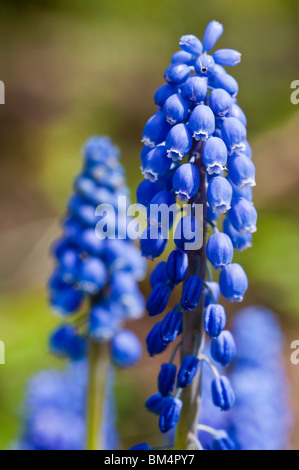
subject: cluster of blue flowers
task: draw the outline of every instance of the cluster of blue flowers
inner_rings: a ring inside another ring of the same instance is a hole
[[[86,425],[85,412],[88,371],[87,362],[83,360],[69,363],[65,371],[50,370],[42,371],[32,378],[28,385],[27,395],[24,407],[24,420],[20,440],[13,446],[20,450],[85,450]],[[115,427],[115,414],[112,389],[113,385],[113,370],[109,369],[106,391],[106,397],[104,409],[104,418],[102,428],[99,432],[105,450],[111,450],[117,448],[119,439]]]
[[[292,423],[288,397],[288,382],[285,372],[283,361],[283,337],[277,320],[273,313],[261,307],[249,307],[240,311],[233,320],[233,330],[238,352],[229,376],[236,393],[236,399],[234,407],[226,413],[222,413],[215,405],[209,391],[214,379],[213,372],[207,364],[203,364],[202,403],[197,438],[204,450],[287,450],[289,446],[290,434]],[[139,444],[134,449],[150,450],[150,446],[146,444]],[[215,366],[215,362],[211,357],[211,363]]]
[[[55,244],[53,251],[57,264],[49,283],[50,301],[52,308],[66,320],[64,324],[54,331],[50,340],[50,346],[53,353],[75,360],[80,360],[85,356],[87,348],[87,338],[97,341],[110,341],[111,360],[119,367],[128,367],[138,361],[141,355],[141,343],[131,331],[120,329],[126,319],[140,317],[144,310],[144,301],[136,282],[144,277],[146,267],[139,251],[126,235],[127,214],[126,209],[129,202],[124,170],[119,161],[119,151],[107,137],[92,137],[86,144],[84,151],[84,163],[82,172],[75,181],[74,192],[69,201],[67,213],[63,221],[63,235]],[[113,238],[104,222],[107,218],[108,210],[99,211],[99,205],[105,209],[106,204],[113,207],[115,214],[115,233]],[[126,197],[126,206],[122,212],[118,211],[118,199],[121,195]]]
[[[183,284],[183,291],[180,302],[176,307],[154,326],[147,339],[148,352],[152,356],[160,353],[180,335],[184,338],[183,316],[199,308],[202,310],[200,319],[208,336],[212,338],[211,349],[212,358],[222,366],[227,366],[235,356],[236,348],[232,333],[224,330],[226,322],[226,311],[219,303],[220,292],[229,302],[241,302],[248,287],[247,277],[242,267],[233,262],[234,249],[241,251],[251,246],[252,233],[256,231],[257,213],[252,202],[252,188],[255,184],[255,168],[251,158],[251,150],[247,138],[245,114],[237,104],[238,86],[236,80],[223,68],[234,66],[240,62],[241,53],[230,49],[221,49],[209,54],[223,32],[223,25],[213,20],[206,28],[203,43],[193,35],[183,36],[180,41],[181,50],[173,55],[164,75],[166,83],[155,92],[155,103],[159,109],[148,121],[143,132],[144,147],[141,154],[142,170],[145,179],[137,189],[137,201],[148,208],[148,226],[141,240],[142,254],[151,259],[159,257],[166,248],[168,236],[165,232],[165,221],[151,213],[150,206],[157,205],[171,207],[178,200],[191,206],[191,214],[182,216],[174,232],[175,250],[171,252],[167,261],[160,262],[151,274],[152,291],[147,302],[147,309],[150,316],[157,316],[165,310],[174,287]],[[148,400],[146,406],[160,417],[160,431],[166,432],[175,427],[178,422],[182,406],[180,397],[182,390],[190,385],[200,369],[200,363],[205,359],[200,353],[201,338],[197,339],[197,348],[183,359],[179,371],[171,362],[162,366],[158,382],[159,392]],[[228,410],[234,403],[234,394],[228,379],[213,368],[215,376],[211,386],[213,403],[223,410]],[[198,241],[202,232],[195,208],[200,203],[203,207],[203,236],[205,240],[208,225],[214,232],[201,250],[188,251],[187,243]],[[220,272],[219,282],[213,282],[211,266]],[[218,231],[217,222],[224,213],[223,232]],[[172,228],[174,217],[168,217],[167,232]],[[208,269],[211,275],[206,280],[206,259],[210,262]],[[202,326],[197,325],[199,337]],[[151,233],[159,234],[152,238]]]

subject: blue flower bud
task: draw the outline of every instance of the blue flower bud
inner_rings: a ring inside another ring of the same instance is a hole
[[[248,141],[246,141],[245,144],[245,150],[242,151],[242,153],[244,153],[248,158],[252,159],[252,150],[250,145]]]
[[[207,200],[214,213],[221,214],[226,212],[230,209],[232,200],[232,188],[228,180],[221,176],[216,176],[211,179],[208,186],[207,195]]]
[[[192,66],[194,63],[196,59],[196,55],[191,54],[188,52],[181,50],[172,55],[171,59],[171,63],[174,64],[185,64],[189,66]]]
[[[236,450],[236,446],[234,443],[230,438],[225,431],[219,431],[213,441],[213,450],[220,451],[231,450],[229,451]]]
[[[219,301],[220,295],[220,288],[218,283],[216,282],[206,282],[207,288],[206,286],[204,292],[205,296],[205,300],[204,305],[206,307],[211,304],[217,303]]]
[[[158,387],[159,391],[163,396],[167,396],[171,394],[174,390],[176,374],[176,370],[177,370],[175,365],[170,363],[166,363],[161,365],[161,369],[158,378]]]
[[[190,311],[194,309],[199,303],[203,287],[203,283],[202,279],[197,276],[190,276],[186,281],[183,288],[183,292],[181,300],[181,305],[186,311]]]
[[[250,234],[256,232],[257,228],[256,226],[257,220],[257,212],[255,208],[251,202],[243,198],[233,198],[231,209],[229,213],[229,217],[230,221],[235,229],[242,234]]]
[[[152,448],[146,443],[142,443],[138,444],[130,448],[130,450],[144,450],[149,451],[147,450],[152,450]]]
[[[154,99],[155,103],[158,107],[162,108],[166,100],[171,96],[177,93],[177,87],[173,85],[167,84],[165,84],[160,87],[157,90],[154,96]]]
[[[217,338],[220,334],[224,328],[226,323],[226,314],[225,310],[223,306],[218,304],[211,304],[206,308],[204,319],[204,324],[206,333],[212,338]]]
[[[232,97],[236,97],[238,93],[239,89],[239,87],[237,81],[230,75],[226,73],[218,73],[218,69],[217,68],[217,73],[215,73],[216,67],[215,67],[213,75],[209,77],[209,85],[215,88],[221,88],[228,92]]]
[[[92,256],[96,256],[96,257],[100,256],[103,252],[105,244],[103,239],[101,239],[97,238],[95,231],[93,228],[88,228],[86,229],[81,231],[81,233],[79,234],[77,242],[79,247],[81,251],[86,253]]]
[[[231,241],[228,235],[219,232],[211,235],[208,241],[206,250],[208,259],[213,266],[215,270],[222,269],[229,265],[232,262],[234,249]]]
[[[155,224],[161,227],[161,226],[165,227],[168,221],[171,227],[173,223],[173,211],[169,215],[169,219],[167,220],[163,219],[160,210],[159,212],[159,207],[165,205],[168,207],[170,207],[176,203],[176,199],[174,193],[166,190],[162,190],[153,197],[148,208],[148,220],[151,224]],[[166,227],[169,228],[169,226]]]
[[[198,105],[193,111],[190,117],[188,125],[194,139],[198,141],[201,140],[206,140],[214,133],[215,129],[215,118],[213,113],[209,106],[202,105]]]
[[[163,342],[167,344],[173,342],[181,332],[182,326],[182,315],[180,311],[176,310],[173,311],[168,313],[164,318],[161,323],[160,330],[160,332]]]
[[[112,338],[114,335],[119,323],[116,316],[112,315],[109,306],[101,305],[96,305],[90,310],[89,323],[89,333],[91,337],[95,340],[100,341],[104,341]]]
[[[173,179],[173,188],[177,197],[183,202],[186,202],[198,193],[200,182],[200,177],[198,169],[193,164],[187,163],[178,167],[174,174]]]
[[[229,153],[232,153],[237,150],[241,150],[241,151],[245,149],[246,134],[246,128],[237,118],[229,117],[223,121],[221,132],[222,132],[222,137],[227,147]]]
[[[230,221],[229,218],[225,218],[223,222],[223,230],[230,238],[233,244],[235,250],[242,251],[249,248],[252,246],[252,235],[251,233],[247,234],[242,234],[239,232],[235,230]]]
[[[99,258],[93,257],[89,257],[82,262],[78,275],[78,285],[81,290],[91,295],[98,293],[105,285],[107,281],[108,277],[107,270],[105,264]]]
[[[156,284],[151,293],[147,301],[147,309],[149,313],[150,316],[154,316],[159,314],[162,313],[166,306],[168,302],[169,298],[171,294],[171,288],[167,285],[161,284],[163,283],[160,283]]]
[[[81,224],[94,227],[97,223],[99,221],[99,217],[95,215],[95,206],[89,203],[83,198],[79,195],[74,195],[70,200],[68,206],[68,210],[74,215],[78,218]]]
[[[165,398],[160,392],[149,397],[145,404],[146,408],[152,413],[159,415],[160,415],[165,402]]]
[[[87,164],[93,163],[97,164],[102,163],[106,163],[109,161],[114,161],[119,159],[120,155],[119,149],[114,145],[109,137],[98,136],[94,136],[89,139],[86,143],[84,149],[84,154]]]
[[[71,325],[63,325],[54,331],[51,336],[49,342],[50,348],[52,353],[59,356],[66,356],[75,360],[79,360],[84,356],[86,349],[86,344],[85,339],[79,336],[75,327]]]
[[[237,51],[230,49],[221,49],[214,52],[213,57],[216,63],[223,66],[235,66],[240,63],[241,59],[241,55],[242,54]]]
[[[177,376],[177,386],[181,388],[184,388],[190,385],[195,377],[199,369],[200,363],[199,359],[196,357],[191,355],[187,355],[183,360]]]
[[[184,84],[181,89],[182,96],[187,100],[188,100],[192,103],[197,104],[199,104],[204,101],[205,98],[207,93],[207,83],[205,79],[197,76],[192,76],[188,78],[188,79]]]
[[[241,189],[245,189],[249,187],[252,187],[256,185],[255,180],[255,167],[252,161],[245,155],[240,154],[236,156],[231,156],[229,160],[228,165],[229,176],[233,183]]]
[[[233,103],[232,104],[232,99],[230,95],[225,90],[220,88],[215,88],[211,93],[209,99],[209,103],[212,110],[216,117],[223,117],[228,114],[229,111]]]
[[[200,55],[202,52],[203,47],[201,42],[196,36],[192,35],[186,35],[181,37],[179,44],[182,50],[183,50],[191,54]]]
[[[187,125],[181,123],[174,126],[169,132],[166,138],[165,145],[167,152],[167,156],[175,162],[183,159],[184,156],[188,154],[191,148],[192,144],[192,137],[190,133]]]
[[[142,141],[146,146],[153,147],[165,141],[165,139],[170,129],[170,125],[165,121],[164,115],[162,111],[159,111],[151,117],[147,122],[143,131],[143,136]]]
[[[146,339],[147,349],[150,356],[154,356],[161,353],[162,352],[167,348],[168,344],[168,343],[164,342],[161,335],[161,322],[158,322],[152,329]]]
[[[231,178],[227,177],[229,178],[227,178],[231,185],[233,190],[233,198],[244,198],[251,202],[252,202],[253,197],[253,193],[252,186],[249,186],[241,188],[232,182]],[[244,156],[244,157],[248,160],[248,157]],[[233,158],[235,157],[231,157],[229,158]]]
[[[165,400],[160,416],[159,423],[159,427],[162,433],[166,433],[172,429],[177,425],[180,415],[182,407],[182,401],[179,399],[177,399],[170,397],[164,399]]]
[[[208,175],[219,174],[223,171],[226,165],[227,161],[227,150],[226,146],[221,138],[212,136],[206,141],[203,151],[203,162],[207,171]]]
[[[64,286],[63,288],[52,290],[50,293],[50,301],[51,307],[61,315],[68,315],[74,313],[78,310],[82,303],[84,298],[84,294],[70,286]]]
[[[167,122],[171,125],[179,124],[186,121],[189,115],[189,104],[180,94],[176,94],[169,97],[165,102],[163,109],[163,113]]]
[[[246,128],[247,124],[247,119],[243,111],[238,105],[234,103],[231,107],[227,115],[227,117],[234,117],[241,121],[241,122]]]
[[[121,330],[114,336],[110,344],[110,348],[111,356],[113,361],[118,367],[125,368],[130,367],[134,365],[141,359],[142,355],[142,346],[140,341],[136,335],[132,331],[128,330]]]
[[[82,226],[82,225],[76,217],[67,217],[67,218],[63,220],[63,228],[65,237],[72,243],[76,243],[83,227]]]
[[[186,244],[195,244],[198,242],[200,235],[200,226],[199,222],[195,217],[191,216],[184,216],[179,221],[175,231],[174,237],[174,241],[177,247],[182,250],[185,250]]]
[[[221,271],[219,281],[221,293],[228,301],[233,302],[242,302],[246,291],[248,287],[248,280],[245,272],[240,265],[235,263],[236,264],[230,264],[225,270]]]
[[[62,252],[59,257],[59,269],[61,277],[64,282],[71,284],[75,282],[77,277],[81,262],[78,251],[69,247]]]
[[[235,401],[235,396],[230,384],[229,380],[225,376],[221,376],[214,379],[211,386],[212,396],[213,401],[214,405],[220,408],[225,411],[229,410],[233,405]]]
[[[184,280],[187,274],[188,270],[188,255],[184,252],[180,250],[175,250],[168,256],[167,267],[167,273],[169,278],[173,283],[178,284]]]
[[[148,179],[152,182],[157,181],[161,177],[166,176],[170,169],[172,161],[167,157],[167,152],[165,146],[158,146],[153,149],[147,153],[142,162],[142,173],[146,179]]]
[[[167,265],[166,261],[161,261],[161,262],[157,264],[155,268],[153,270],[150,276],[150,284],[152,288],[154,288],[156,284],[161,283],[166,284],[169,280],[167,270]]]
[[[229,331],[225,330],[218,336],[218,338],[213,340],[211,344],[211,354],[214,360],[219,363],[223,366],[227,366],[234,358],[236,354],[236,349],[235,342],[232,335]]]
[[[213,57],[205,54],[200,56],[199,56],[195,62],[194,67],[197,74],[201,77],[209,77],[214,71],[215,67],[215,63]]]
[[[164,74],[164,77],[166,81],[167,82],[174,85],[179,85],[185,82],[189,76],[190,74],[190,69],[187,65],[183,64],[170,64],[172,65],[168,66]]]
[[[218,22],[214,20],[210,22],[206,28],[204,35],[203,42],[203,48],[205,52],[209,52],[215,45],[223,33],[223,25]]]
[[[147,258],[152,260],[161,255],[164,251],[166,247],[167,243],[167,239],[163,238],[160,229],[158,232],[158,238],[151,238],[151,227],[149,225],[141,237],[140,242],[140,248],[143,256]]]
[[[147,207],[152,199],[156,194],[164,189],[165,189],[165,185],[162,180],[158,180],[152,183],[150,180],[143,180],[139,185],[136,192],[137,200],[138,204],[141,204]]]

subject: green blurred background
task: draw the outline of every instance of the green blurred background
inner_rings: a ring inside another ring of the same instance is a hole
[[[47,0],[39,1],[1,0],[0,5],[0,78],[6,84],[6,105],[0,107],[0,252],[0,338],[6,344],[6,365],[0,366],[0,448],[6,448],[17,434],[26,381],[33,372],[47,366],[62,366],[47,352],[47,333],[57,320],[52,316],[47,305],[45,284],[52,267],[48,252],[51,241],[59,234],[58,217],[63,213],[73,180],[81,165],[81,149],[85,140],[92,134],[109,134],[121,148],[133,197],[141,177],[139,167],[140,139],[144,123],[154,111],[153,93],[162,82],[163,74],[172,53],[178,49],[178,41],[181,35],[190,33],[202,36],[206,23],[215,18],[224,24],[225,32],[218,47],[233,47],[243,52],[242,63],[233,72],[240,85],[239,103],[247,114],[249,138],[252,144],[257,171],[256,205],[259,211],[258,233],[254,237],[254,248],[237,256],[250,277],[250,287],[245,304],[262,303],[274,309],[280,316],[286,338],[286,362],[291,383],[291,399],[295,417],[299,423],[299,406],[296,399],[299,389],[298,369],[289,362],[291,340],[299,339],[299,214],[298,210],[299,194],[299,107],[290,103],[290,83],[299,77],[298,35],[299,2],[290,0],[222,0],[211,2],[196,0]],[[143,401],[150,391],[155,389],[154,379],[160,361],[144,358],[140,366],[133,370],[119,373],[117,386],[120,415],[119,423],[125,447],[156,432],[156,420],[143,410]],[[132,326],[143,341],[153,321],[146,319]],[[294,431],[293,448],[299,448],[299,443]],[[145,281],[143,288],[146,294],[148,288]]]

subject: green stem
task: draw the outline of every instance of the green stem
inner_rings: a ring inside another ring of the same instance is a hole
[[[175,450],[187,450],[190,433],[196,435],[201,403],[201,367],[199,372],[191,385],[182,391],[181,399],[183,403],[182,410],[176,433],[175,446]],[[196,143],[196,153],[199,155],[194,163],[197,167],[200,173],[200,183],[199,194],[197,198],[194,202],[203,206],[203,246],[197,251],[189,252],[189,276],[198,275],[204,282],[206,277],[206,208],[207,204],[206,183],[206,172],[202,160],[203,142]],[[186,355],[197,355],[197,351],[202,351],[204,343],[204,329],[203,325],[204,309],[204,291],[198,306],[191,312],[184,312],[183,317],[183,326],[181,356],[181,363]],[[196,345],[196,338],[198,342]],[[195,346],[197,350],[195,353]]]
[[[87,450],[103,450],[101,431],[102,422],[105,397],[106,383],[108,363],[108,349],[106,343],[100,343],[90,340],[89,345],[89,377],[87,399],[87,434],[86,443]]]

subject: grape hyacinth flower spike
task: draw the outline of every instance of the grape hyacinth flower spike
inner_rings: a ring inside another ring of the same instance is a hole
[[[236,348],[232,334],[225,329],[226,319],[225,308],[219,304],[220,293],[230,302],[241,302],[248,287],[247,277],[242,267],[233,262],[234,250],[242,250],[251,246],[252,233],[256,231],[257,213],[252,202],[252,188],[255,184],[255,170],[247,140],[246,116],[237,103],[238,84],[225,68],[238,65],[242,55],[234,49],[220,49],[210,53],[223,31],[223,26],[215,20],[207,26],[202,43],[195,35],[184,35],[180,41],[181,50],[173,55],[164,75],[165,83],[156,91],[154,100],[158,109],[145,126],[142,140],[145,145],[141,154],[141,169],[145,179],[138,187],[137,196],[139,204],[146,201],[148,226],[144,234],[156,233],[156,237],[141,237],[141,249],[144,256],[153,260],[165,251],[174,219],[180,215],[174,227],[174,245],[166,262],[162,260],[153,271],[151,278],[152,291],[147,304],[149,315],[158,317],[146,341],[150,356],[159,354],[178,338],[168,364],[164,364],[158,380],[158,393],[149,398],[147,405],[149,410],[159,415],[160,430],[164,433],[176,428],[174,447],[179,450],[201,448],[197,435],[200,401],[199,394],[203,363],[210,368],[214,377],[209,392],[215,406],[226,411],[234,404],[234,392],[222,369],[235,358]],[[162,314],[171,300],[173,290],[182,288],[180,302],[163,318]],[[160,200],[169,210],[167,219],[161,208],[160,220],[150,206]],[[215,437],[215,447],[231,446],[225,433]],[[211,340],[210,358],[205,349],[205,332]],[[180,359],[177,369],[174,363],[179,349]],[[219,284],[212,279],[220,271]],[[175,382],[173,376],[177,370],[177,378]]]
[[[53,353],[71,360],[80,360],[89,356],[89,374],[87,442],[88,449],[94,450],[103,445],[98,442],[99,422],[103,400],[104,383],[109,363],[119,367],[130,367],[140,359],[142,351],[141,343],[131,331],[122,329],[125,320],[138,318],[143,314],[144,302],[137,283],[145,275],[145,262],[131,240],[123,233],[127,223],[126,210],[129,202],[124,170],[119,160],[119,151],[107,137],[92,137],[86,144],[84,150],[84,162],[82,171],[75,181],[74,192],[69,201],[66,215],[62,222],[63,234],[55,244],[52,250],[56,260],[56,267],[49,283],[49,291],[50,303],[54,311],[62,317],[63,322],[52,334],[50,340],[50,348]],[[114,238],[105,227],[112,207],[116,222]],[[118,203],[120,199],[125,202],[124,211]]]

